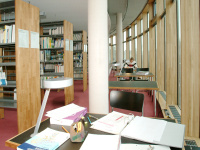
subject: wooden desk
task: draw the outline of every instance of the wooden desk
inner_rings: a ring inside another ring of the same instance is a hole
[[[17,149],[17,145],[18,146],[23,143],[29,139],[30,139],[30,135],[33,133],[34,129],[34,127],[31,128],[16,136],[6,141],[5,145],[12,148]],[[79,150],[82,144],[83,143],[72,143],[70,139],[69,139],[62,145],[57,149],[60,150]],[[50,123],[50,119],[46,119],[46,120],[42,122],[40,127],[39,132],[40,132],[48,127],[59,131],[63,131],[61,125],[51,125]],[[149,144],[151,143],[147,143],[140,141],[131,139],[123,137],[121,137],[121,143],[127,143],[144,144]],[[89,132],[87,133],[100,134],[110,134],[108,133],[107,133],[93,129],[89,128],[90,126],[89,122],[85,127],[85,130]],[[105,115],[95,114],[91,114],[99,118],[103,117]],[[173,119],[165,119],[166,121],[175,122],[175,120]],[[171,148],[171,150],[180,150],[182,149],[175,148]],[[68,131],[70,128],[69,126],[65,126],[65,127]],[[96,120],[92,118],[91,119],[92,122]],[[86,118],[87,122],[89,121]]]
[[[116,73],[115,76],[115,78],[116,76],[118,81],[120,77],[124,77],[122,78],[127,77],[148,77],[150,81],[152,81],[154,76],[153,74],[149,72],[147,75],[142,75],[138,74],[135,72],[131,73]]]
[[[154,95],[154,107],[155,117],[156,115],[156,91],[159,90],[158,86],[156,81],[109,81],[109,89],[133,89],[148,90],[153,90],[154,92],[153,97]]]

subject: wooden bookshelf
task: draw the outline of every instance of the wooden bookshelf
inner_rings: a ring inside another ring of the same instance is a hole
[[[75,46],[73,51],[74,55],[74,80],[83,80],[83,93],[86,89],[87,91],[87,32],[83,30],[84,31],[74,31],[74,45],[79,44],[81,44],[81,46],[80,48]],[[76,34],[80,35],[82,35],[78,37],[80,38],[76,38]],[[77,65],[78,62],[78,67]]]
[[[6,12],[10,13],[15,11],[15,20],[5,20],[0,23],[0,26],[3,27],[6,25],[11,25],[15,24],[15,42],[6,42],[0,44],[0,64],[7,73],[7,85],[1,85],[0,87],[1,93],[0,104],[0,117],[4,116],[3,108],[17,108],[18,124],[18,132],[20,133],[27,129],[36,124],[41,105],[40,92],[40,87],[39,56],[39,48],[31,48],[31,36],[34,32],[37,36],[37,32],[39,35],[39,8],[36,7],[21,0],[13,0],[1,2],[2,9],[8,9]],[[19,29],[23,30],[29,38],[25,47],[19,44],[23,39],[19,38],[19,34],[20,30]],[[17,100],[14,100],[12,96],[7,98],[5,95],[14,95],[15,91],[10,91],[6,88],[14,88],[17,87]],[[1,55],[3,50],[5,55]],[[0,13],[3,14],[2,10]],[[5,8],[4,6],[9,6]]]
[[[49,22],[41,23],[40,26],[40,36],[41,38],[45,37],[49,37],[53,39],[53,40],[62,38],[61,39],[63,40],[63,46],[59,47],[55,47],[45,48],[41,47],[41,51],[49,50],[52,52],[50,53],[57,52],[62,52],[64,55],[62,60],[47,60],[41,61],[40,59],[40,63],[46,64],[60,64],[64,65],[64,72],[55,72],[55,70],[53,69],[45,69],[43,74],[40,75],[42,79],[42,77],[51,77],[49,78],[65,76],[66,77],[73,77],[73,51],[67,50],[66,51],[65,45],[65,41],[68,40],[73,40],[73,24],[65,20],[64,21],[54,22]],[[65,105],[69,104],[70,102],[74,100],[74,86],[70,86],[70,87],[65,88]],[[49,32],[45,32],[45,30],[58,28],[58,27],[63,29],[63,33],[49,34]],[[42,86],[41,87],[41,99],[43,99],[44,95],[44,90]]]

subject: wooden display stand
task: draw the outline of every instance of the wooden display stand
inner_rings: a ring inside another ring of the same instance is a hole
[[[40,94],[40,80],[39,57],[39,48],[31,48],[31,35],[30,37],[31,32],[34,32],[39,33],[39,8],[36,7],[21,0],[15,0],[15,39],[16,45],[15,43],[16,63],[16,76],[17,98],[17,105],[18,127],[18,133],[22,132],[27,129],[36,124],[41,105]],[[27,30],[29,33],[29,48],[25,48],[19,47],[19,38],[18,30],[20,29]]]

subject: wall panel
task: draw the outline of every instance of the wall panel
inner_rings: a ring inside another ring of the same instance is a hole
[[[181,12],[180,11],[181,19],[181,38],[182,68],[182,87],[181,85],[182,90],[181,99],[182,103],[181,108],[181,122],[186,125],[186,133],[185,131],[186,136],[190,136],[199,138],[199,83],[199,0],[194,0],[190,1],[186,0],[181,0],[180,2],[181,4],[181,8],[180,6]]]
[[[176,105],[177,103],[177,36],[176,14],[176,3],[171,1],[172,0],[166,0],[166,69],[167,75],[166,73],[167,78],[166,93],[167,93],[166,100],[167,104],[172,104]]]

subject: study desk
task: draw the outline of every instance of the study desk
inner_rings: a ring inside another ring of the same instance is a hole
[[[147,77],[151,80],[149,81],[152,81],[154,76],[153,74],[149,72],[149,73],[145,75],[139,74],[136,73],[138,72],[135,72],[131,73],[117,73],[116,72],[115,77],[117,77],[117,82],[121,76],[122,78],[127,77]]]
[[[20,134],[19,134],[14,137],[10,139],[5,142],[5,145],[12,148],[17,149],[17,145],[18,146],[23,143],[29,139],[30,139],[30,135],[33,133],[34,129],[34,127],[33,127],[29,129]],[[83,143],[72,143],[70,139],[64,143],[64,144],[60,146],[57,150],[79,150],[82,144]],[[50,119],[47,119],[41,123],[39,131],[40,132],[47,128],[48,127],[59,131],[63,131],[62,126],[60,125],[54,125],[50,124]],[[121,143],[127,143],[144,144],[151,144],[149,143],[148,143],[140,141],[127,138],[123,137],[121,137]],[[107,133],[93,129],[89,128],[90,126],[89,122],[88,124],[85,125],[85,130],[89,132],[87,133],[98,134],[110,134],[108,133]],[[100,118],[104,116],[105,115],[97,114],[91,114],[94,116],[98,118]],[[176,122],[175,121],[174,119],[164,119],[164,120],[172,122]],[[182,150],[179,148],[171,148],[171,150]],[[64,126],[69,132],[70,127],[68,126]],[[96,120],[92,118],[91,119],[92,122]],[[88,122],[87,118],[86,121]],[[88,114],[85,115],[88,116]]]
[[[154,92],[153,96],[154,98],[154,107],[155,117],[156,115],[156,91],[160,89],[159,88],[156,81],[109,81],[109,89],[118,89],[122,90],[123,89],[132,89],[147,90],[153,90]]]

